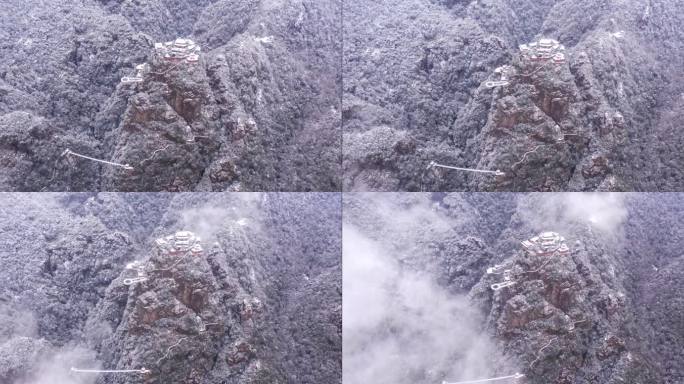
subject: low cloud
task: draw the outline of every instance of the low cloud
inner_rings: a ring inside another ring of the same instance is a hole
[[[42,359],[26,380],[22,381],[16,384],[94,384],[99,375],[91,373],[76,373],[71,371],[71,367],[91,369],[98,369],[101,365],[95,360],[95,352],[83,347],[77,346],[69,346],[58,350],[54,353],[42,357]]]
[[[470,306],[465,297],[450,294],[434,282],[427,274],[406,270],[379,244],[363,235],[352,225],[344,225],[343,275],[344,295],[343,319],[344,335],[344,382],[352,384],[372,383],[377,384],[413,384],[417,382],[436,382],[487,377],[502,372],[509,374],[513,368],[504,363],[505,359],[490,339],[482,333],[482,320]]]
[[[248,226],[252,232],[258,229],[260,213],[259,203],[262,199],[262,195],[257,193],[242,193],[230,202],[223,201],[217,202],[209,199],[205,205],[195,208],[182,210],[180,214],[179,228],[191,231],[198,235],[205,241],[216,241],[217,235],[226,231],[235,231],[243,227]]]
[[[549,229],[559,231],[567,230],[571,227],[577,225],[586,225],[605,233],[615,234],[620,230],[628,214],[625,205],[624,194],[614,193],[540,193],[530,195],[531,199],[523,199],[518,209],[522,219],[528,223],[537,230],[541,231]],[[549,228],[550,224],[554,228]]]
[[[627,210],[625,206],[624,195],[616,193],[569,193],[563,195],[567,211],[567,215],[571,218],[578,221],[587,220],[597,229],[608,232],[614,232],[620,228],[627,217]]]

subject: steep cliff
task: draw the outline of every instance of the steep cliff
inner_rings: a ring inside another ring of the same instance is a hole
[[[123,2],[87,0],[68,3],[52,0],[33,2],[9,1],[0,5],[1,38],[4,42],[0,63],[0,152],[3,189],[25,191],[48,190],[186,191],[261,190],[339,190],[340,141],[339,137],[340,63],[339,3],[335,1],[276,1],[232,0]],[[189,36],[203,49],[196,65],[168,65],[155,54],[155,44]],[[132,76],[137,65],[147,63],[152,67],[140,83],[121,83],[122,78]],[[67,149],[86,156],[123,165],[128,164],[132,169],[62,154]]]
[[[3,250],[0,256],[0,320],[0,380],[4,383],[164,383],[169,382],[208,383],[341,382],[341,314],[340,215],[339,198],[324,194],[296,195],[152,194],[81,194],[32,196],[17,194],[2,197]],[[128,373],[104,373],[70,372],[71,367],[79,369],[134,370]],[[192,229],[201,239],[196,241],[181,229]]]
[[[494,0],[458,1],[401,0],[345,2],[344,106],[343,110],[345,190],[521,191],[616,190],[677,191],[683,186],[679,155],[663,149],[679,141],[670,126],[680,113],[682,49],[682,3],[675,1],[506,1]],[[519,46],[544,38],[553,38],[565,45],[566,63],[550,66],[522,61]],[[507,65],[514,67],[507,85],[489,88],[484,84],[495,77],[495,69]],[[444,169],[426,169],[432,161],[445,165],[505,173],[501,176]]]
[[[568,194],[393,194],[387,197],[376,194],[357,194],[345,196],[345,280],[345,318],[366,320],[345,322],[345,358],[352,362],[345,372],[356,383],[371,380],[401,383],[469,380],[522,374],[517,383],[677,383],[682,381],[681,295],[675,293],[684,278],[681,272],[681,194],[578,195]],[[537,253],[527,250],[521,241],[553,235],[541,231],[555,231],[564,238],[564,247]],[[378,299],[388,311],[365,310]],[[373,361],[369,366],[353,365],[357,361]],[[347,279],[364,288],[361,294],[357,290]]]

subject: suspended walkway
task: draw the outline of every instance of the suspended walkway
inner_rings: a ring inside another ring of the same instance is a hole
[[[122,164],[95,158],[74,152],[69,149],[67,149],[62,153],[62,157],[67,156],[74,156],[82,158],[88,160],[101,163],[112,166],[122,168],[128,170],[133,170],[134,168],[128,164]]]
[[[525,376],[524,374],[518,373],[513,374],[515,375],[504,376],[485,379],[475,380],[466,381],[452,382],[443,381],[442,384],[466,384],[479,383],[499,381],[509,380],[511,379],[516,380],[521,378]]]
[[[445,165],[437,163],[433,161],[428,165],[427,169],[436,168],[442,168],[467,172],[481,173],[486,174],[492,174],[498,176],[503,176],[506,174],[498,170],[493,171],[491,170],[487,170],[471,168],[459,167]]]

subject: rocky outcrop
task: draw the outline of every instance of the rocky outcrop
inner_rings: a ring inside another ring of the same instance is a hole
[[[681,216],[681,197],[676,194],[631,194],[619,202],[601,196],[599,204],[587,197],[576,199],[566,195],[538,194],[391,194],[385,197],[372,194],[352,194],[345,197],[345,224],[367,235],[397,265],[396,280],[388,281],[387,272],[375,270],[380,286],[367,297],[375,297],[385,290],[393,298],[399,296],[394,285],[411,284],[412,299],[399,308],[393,308],[388,316],[402,321],[379,320],[377,331],[362,329],[351,337],[361,337],[355,353],[372,349],[381,341],[401,339],[401,346],[410,345],[412,350],[397,355],[378,357],[364,376],[384,377],[395,369],[413,374],[404,382],[476,379],[522,373],[519,383],[675,383],[681,381],[681,299],[675,293],[682,281],[680,249],[683,237],[676,228]],[[454,300],[467,294],[470,309],[460,308],[453,315],[445,302],[426,308],[429,320],[449,327],[443,334],[437,324],[426,328],[424,319],[417,327],[405,319],[415,315],[427,299],[419,294],[428,288],[414,284],[416,274],[441,288],[427,291],[433,296],[445,292]],[[549,228],[557,228],[566,239],[564,252],[541,254],[527,253],[520,241]],[[432,352],[456,347],[443,366],[437,353],[421,360],[410,351],[427,349]],[[477,347],[465,347],[464,340],[476,333],[482,339],[491,338],[496,346],[491,350],[485,349],[483,340]],[[356,250],[363,258],[364,266],[386,265],[372,257],[377,250]],[[460,326],[472,319],[469,309],[485,316],[465,335]],[[504,282],[513,283],[495,290],[490,286]],[[466,372],[469,367],[478,373]]]
[[[110,167],[105,173],[104,189],[131,191],[184,191],[193,190],[202,177],[203,170],[207,167],[211,156],[219,148],[218,139],[225,135],[220,124],[218,107],[212,100],[210,87],[202,63],[168,62],[155,55],[150,64],[149,72],[144,75],[145,82],[133,86],[135,93],[130,97],[119,128],[108,134],[110,140],[116,140],[112,160],[117,163],[131,165],[133,170]],[[132,87],[128,83],[119,87]]]
[[[577,159],[576,153],[584,146],[586,135],[579,127],[583,125],[579,118],[577,101],[580,97],[565,63],[557,64],[550,62],[531,62],[523,57],[519,57],[507,76],[511,79],[509,85],[486,92],[492,92],[491,108],[488,121],[476,139],[480,144],[473,150],[480,159],[475,168],[502,171],[503,176],[472,176],[473,190],[524,190],[535,189],[548,191],[559,190],[571,176]],[[469,116],[465,115],[458,122],[469,120]]]
[[[634,336],[630,332],[631,315],[627,310],[629,302],[613,269],[611,273],[602,273],[591,260],[597,260],[591,254],[597,245],[584,246],[581,241],[575,241],[570,254],[531,255],[521,251],[504,261],[502,268],[509,270],[514,284],[494,291],[490,286],[498,282],[500,275],[488,274],[471,291],[472,297],[489,303],[489,316],[489,323],[507,351],[520,357],[528,383],[542,383],[550,381],[573,383],[598,381],[603,382],[612,382],[618,378],[629,378],[630,382],[658,380],[641,351],[641,347],[632,343]]]
[[[34,195],[10,194],[1,201],[0,292],[0,378],[3,383],[50,382],[151,383],[174,382],[263,384],[288,381],[341,383],[341,283],[339,217],[339,198],[325,194],[288,195],[230,194],[101,194]],[[154,240],[189,226],[203,234],[203,251],[178,252],[163,245],[157,249]],[[70,367],[90,369],[146,369],[146,373],[108,374],[70,373]]]
[[[503,191],[621,190],[677,190],[684,177],[672,167],[679,157],[671,151],[660,151],[654,140],[663,140],[666,146],[677,142],[668,122],[676,119],[682,87],[678,69],[681,65],[681,4],[674,2],[648,2],[628,1],[617,3],[579,1],[572,3],[553,1],[448,1],[404,0],[399,2],[383,1],[346,3],[347,37],[345,47],[345,101],[343,113],[345,190]],[[567,64],[551,67],[531,66],[519,60],[518,46],[543,37],[555,38],[567,46]],[[515,69],[507,86],[490,89],[483,85],[493,77],[496,68],[511,64]],[[427,167],[433,161],[440,164],[489,171],[501,170],[503,176]],[[400,152],[403,142],[411,142],[410,151]]]
[[[47,0],[39,4],[15,1],[3,3],[0,38],[11,43],[0,48],[0,115],[11,131],[27,131],[33,126],[18,114],[28,113],[44,126],[41,136],[0,138],[0,153],[4,190],[222,191],[229,190],[339,190],[340,136],[339,4],[335,1],[186,1],[154,0],[147,2],[84,1],[76,5]],[[201,60],[193,67],[171,68],[154,59],[153,44],[189,36],[202,47]],[[121,78],[130,77],[136,65],[147,62],[153,67],[142,83],[120,85]],[[62,155],[65,149],[90,157],[132,167],[133,169]]]
[[[131,269],[113,283],[104,299],[86,325],[93,335],[99,336],[95,329],[107,323],[113,330],[109,338],[91,340],[92,345],[107,362],[119,369],[146,369],[150,371],[139,376],[136,382],[145,383],[182,382],[203,383],[219,359],[224,359],[236,376],[248,370],[251,375],[259,375],[259,365],[253,344],[255,322],[263,309],[258,298],[248,298],[234,281],[230,291],[222,291],[215,274],[221,271],[211,267],[198,241],[192,248],[177,250],[180,237],[187,236],[188,232],[179,232],[164,244],[164,238],[147,261],[130,263]],[[209,251],[210,257],[219,257],[218,251]],[[132,382],[136,380],[127,377],[121,382]],[[224,356],[218,356],[223,350],[227,350]]]

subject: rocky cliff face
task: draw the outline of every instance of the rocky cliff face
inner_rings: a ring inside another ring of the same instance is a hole
[[[4,383],[36,383],[56,380],[63,383],[229,383],[322,382],[341,383],[341,280],[339,219],[339,199],[323,194],[295,195],[175,195],[86,194],[31,196],[19,194],[5,197],[2,203],[3,241],[0,305],[0,344],[0,380]],[[192,227],[201,238],[202,249],[175,250],[164,245],[156,246],[154,240]],[[143,370],[127,374],[94,374],[69,372],[69,368]]]
[[[160,246],[147,262],[131,262],[128,274],[138,272],[126,279],[122,277],[111,286],[94,315],[89,318],[85,328],[95,331],[105,325],[114,330],[109,338],[98,340],[97,332],[92,332],[95,336],[90,341],[105,358],[118,368],[123,369],[143,367],[151,372],[141,374],[139,382],[151,383],[164,382],[198,382],[212,369],[227,330],[232,330],[235,335],[239,334],[234,323],[241,323],[233,318],[233,313],[219,309],[219,303],[229,302],[228,307],[240,308],[235,297],[221,297],[218,283],[202,251],[187,249],[175,253],[173,241],[168,247]],[[253,313],[251,301],[243,298],[241,320],[247,322]],[[120,382],[132,382],[131,378],[123,378]],[[232,356],[228,356],[231,361],[236,359]],[[246,348],[251,347],[244,342]]]
[[[489,286],[498,282],[489,275],[471,290],[471,295],[482,299],[491,327],[506,350],[521,357],[521,364],[530,384],[554,381],[563,383],[602,382],[658,382],[662,380],[642,353],[643,345],[633,327],[633,304],[627,298],[624,286],[613,261],[604,254],[600,242],[587,239],[589,245],[576,240],[569,255],[554,254],[542,256],[530,256],[521,251],[504,262],[511,272],[513,285],[494,291]]]
[[[362,194],[345,197],[346,224],[364,233],[398,265],[397,280],[380,284],[381,290],[405,283],[416,275],[438,286],[430,293],[447,295],[453,300],[467,300],[475,315],[465,308],[453,312],[407,299],[397,312],[386,314],[377,324],[392,324],[386,332],[382,326],[363,335],[365,346],[357,351],[371,350],[388,334],[407,338],[401,342],[412,347],[397,357],[383,356],[365,372],[389,372],[399,368],[413,380],[455,381],[522,373],[521,383],[645,383],[679,383],[684,377],[681,367],[681,299],[674,292],[684,277],[677,270],[682,262],[678,249],[682,243],[680,211],[682,195],[629,195],[621,197],[575,197],[568,195],[527,195],[421,194],[414,196],[394,195],[389,198]],[[568,252],[545,255],[528,254],[519,242],[551,228],[565,236]],[[415,316],[415,308],[425,308],[425,319],[415,331],[409,323],[395,320]],[[428,358],[416,359],[411,351],[430,350]],[[490,286],[506,281],[514,283],[494,291]],[[402,300],[400,292],[392,294],[391,306]],[[482,335],[479,343],[469,343],[472,334]],[[432,301],[415,292],[410,298]],[[366,295],[376,297],[380,291],[367,291]],[[501,267],[490,274],[486,270],[495,266]],[[450,325],[443,331],[438,328],[445,323]],[[464,332],[464,324],[475,322]],[[487,349],[489,341],[495,346]]]
[[[678,141],[668,126],[678,115],[681,93],[682,34],[676,26],[681,23],[682,4],[675,1],[515,1],[444,1],[408,0],[404,1],[356,2],[345,4],[345,98],[343,111],[345,188],[349,190],[468,190],[501,191],[610,190],[680,190],[683,178],[676,165],[679,155],[661,149]],[[520,60],[518,46],[543,37],[555,38],[567,47],[567,63],[557,66],[529,65]],[[515,67],[508,86],[489,88],[483,84],[494,77],[495,68],[509,64]],[[431,161],[446,165],[503,172],[503,177],[448,170],[425,170]]]
[[[132,171],[108,166],[104,176],[106,190],[137,190],[141,191],[160,190],[173,191],[192,190],[199,181],[212,156],[220,146],[216,142],[227,133],[221,131],[218,107],[215,102],[211,102],[211,89],[200,62],[196,64],[167,62],[155,55],[150,64],[150,72],[145,74],[145,81],[129,90],[128,104],[119,127],[111,132],[103,132],[104,138],[115,142],[112,161],[133,166]],[[124,83],[121,88],[132,87]]]
[[[66,4],[58,1],[47,0],[38,2],[3,2],[1,12],[3,48],[0,64],[1,165],[4,190],[118,190],[122,191],[325,190],[339,189],[339,125],[340,73],[339,4],[334,1],[183,1],[121,2],[89,0]],[[172,40],[178,37],[190,37],[202,47],[201,60],[196,65],[171,68],[155,58],[153,44]],[[149,63],[153,69],[139,84],[120,84],[121,77],[132,75],[136,64]],[[106,161],[132,166],[132,170],[62,155],[65,149]]]

